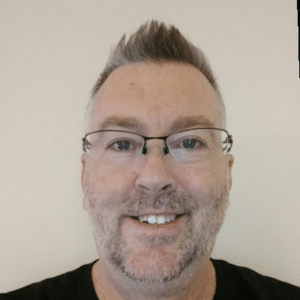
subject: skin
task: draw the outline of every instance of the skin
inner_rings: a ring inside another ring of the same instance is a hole
[[[234,159],[232,155],[220,152],[201,163],[178,164],[168,155],[163,155],[163,140],[154,139],[147,141],[148,152],[132,165],[115,165],[100,158],[96,159],[85,153],[82,157],[82,186],[84,195],[83,206],[89,215],[93,229],[100,261],[93,266],[92,277],[96,293],[100,299],[213,299],[216,287],[215,271],[210,258],[216,236],[221,226],[228,203],[228,195],[232,184],[231,171]],[[200,127],[203,122],[209,121],[217,128],[223,128],[221,112],[215,91],[201,72],[189,65],[182,63],[138,63],[126,66],[113,71],[98,92],[92,113],[89,131],[99,130],[99,124],[108,117],[114,116],[125,117],[134,117],[145,125],[141,128],[125,128],[116,124],[110,125],[106,129],[123,129],[146,136],[164,136],[172,133],[171,124],[179,117],[193,117],[199,124],[191,124],[190,128]],[[156,230],[149,230],[138,227],[126,216],[148,214],[151,210],[152,214],[164,212],[188,212],[178,225],[164,230],[156,226]]]

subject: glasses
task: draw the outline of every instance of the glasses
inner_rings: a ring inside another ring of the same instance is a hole
[[[83,142],[83,150],[90,155],[97,159],[104,159],[119,164],[131,164],[142,154],[146,155],[148,150],[146,146],[146,141],[153,139],[159,139],[164,140],[163,154],[170,154],[176,162],[198,162],[207,160],[213,157],[218,153],[226,152],[227,153],[231,150],[233,142],[232,136],[224,129],[214,128],[195,128],[174,133],[167,136],[159,137],[146,137],[135,133],[119,130],[100,130],[87,133],[82,140]]]

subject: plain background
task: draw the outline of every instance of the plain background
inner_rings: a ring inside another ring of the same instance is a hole
[[[95,1],[89,0],[18,0],[2,1],[0,3],[0,27],[1,49],[0,62],[1,76],[0,102],[1,161],[0,178],[0,292],[15,289],[33,282],[71,270],[98,258],[88,218],[82,207],[82,195],[80,183],[80,171],[81,139],[84,134],[84,112],[93,85],[105,65],[111,46],[116,44],[124,33],[133,33],[142,23],[153,18],[173,24],[206,54],[218,79],[227,108],[227,127],[234,139],[232,152],[235,157],[230,207],[216,244],[213,257],[249,267],[262,273],[300,286],[300,155],[299,117],[300,113],[297,43],[297,9],[295,0],[193,0],[178,1],[166,0],[154,1],[126,0]]]

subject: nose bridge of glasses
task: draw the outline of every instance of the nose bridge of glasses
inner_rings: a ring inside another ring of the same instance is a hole
[[[169,153],[167,144],[166,143],[167,136],[163,136],[165,137],[144,137],[144,145],[142,151],[143,154],[147,154],[148,152],[149,147],[149,140],[157,140],[159,141],[154,142],[150,142],[152,144],[154,144],[162,149],[164,154],[165,154]],[[163,145],[159,140],[163,140],[164,141]],[[150,147],[155,146],[153,145]]]

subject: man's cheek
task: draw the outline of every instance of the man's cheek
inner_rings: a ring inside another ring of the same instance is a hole
[[[128,170],[130,168],[126,167],[128,168],[116,168],[105,174],[106,177],[104,182],[105,184],[105,188],[111,193],[113,193],[119,195],[119,197],[123,195],[123,196],[129,192],[134,188],[134,182],[135,178],[133,173]]]
[[[99,174],[99,173],[94,176],[90,176],[89,189],[90,190],[89,194],[100,202],[102,206],[111,205],[113,206],[120,202],[125,196],[131,193],[134,186],[134,175],[127,170],[121,169],[109,169],[104,172],[106,173]]]
[[[180,173],[181,174],[180,176],[181,180],[184,180],[183,185],[186,186],[188,191],[191,192],[196,192],[196,193],[200,190],[205,190],[205,188],[210,186],[214,178],[212,170],[210,168],[198,167],[191,167]]]

